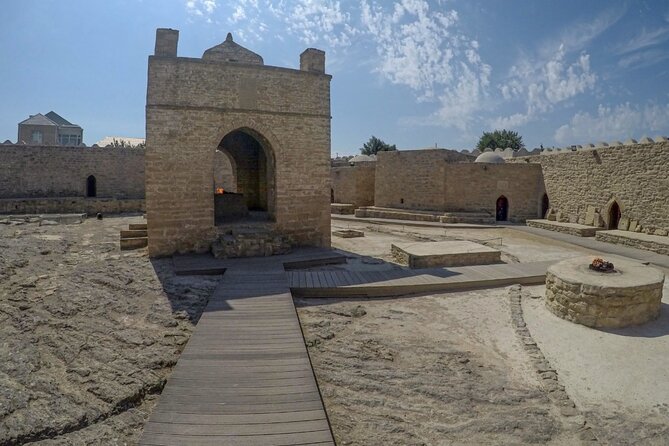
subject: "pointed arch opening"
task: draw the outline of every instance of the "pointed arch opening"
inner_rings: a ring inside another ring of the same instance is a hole
[[[610,205],[609,208],[608,216],[607,229],[611,230],[612,229],[617,229],[621,218],[621,210],[620,206],[617,201],[614,200]]]
[[[95,176],[91,175],[87,177],[86,184],[86,197],[90,198],[92,197],[96,197],[97,195],[97,187],[96,180]]]
[[[508,199],[503,195],[497,199],[496,204],[496,221],[508,221],[508,214],[509,206]]]
[[[215,162],[213,187],[215,223],[217,225],[246,220],[257,221],[273,221],[275,210],[275,163],[273,150],[269,142],[259,133],[250,128],[242,127],[225,134],[219,143],[214,158]]]
[[[546,218],[547,213],[550,207],[549,197],[545,192],[542,197],[541,206],[541,213],[540,218]]]

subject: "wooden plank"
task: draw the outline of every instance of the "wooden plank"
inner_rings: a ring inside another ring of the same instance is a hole
[[[207,436],[185,435],[154,433],[148,433],[145,437],[143,436],[140,444],[148,446],[181,446],[185,445],[204,446],[238,445],[243,446],[277,446],[300,445],[314,445],[333,444],[329,430],[322,430],[314,432],[285,434],[276,434],[266,435],[229,437],[225,436]]]
[[[210,258],[175,260],[182,267],[201,269],[214,263],[227,267],[226,274],[215,291],[163,392],[140,440],[140,445],[263,445],[334,444],[288,286],[302,281],[324,286],[327,282],[326,274],[285,273],[277,259],[269,259],[215,262]],[[311,251],[303,256],[297,255],[291,258],[312,261],[318,261],[317,251]]]

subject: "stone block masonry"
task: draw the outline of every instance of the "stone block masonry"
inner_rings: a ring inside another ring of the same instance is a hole
[[[370,206],[374,204],[376,162],[362,162],[351,166],[332,167],[331,174],[331,197],[334,203],[345,204],[351,204],[356,208],[364,206]]]
[[[260,166],[255,170],[236,171],[237,193],[258,194],[257,204],[267,215],[273,230],[293,241],[295,245],[330,246],[330,77],[321,68],[322,52],[310,51],[303,56],[305,71],[263,65],[260,57],[238,45],[229,37],[224,43],[207,51],[208,58],[186,58],[160,52],[150,57],[146,114],[146,205],[150,256],[160,256],[180,252],[207,251],[218,235],[214,217],[215,152],[227,135],[243,133],[253,138],[262,152]],[[262,181],[239,177],[247,171]],[[157,44],[155,48],[172,48],[171,43]],[[174,40],[175,32],[163,34]],[[159,29],[157,39],[163,35]]]
[[[610,226],[611,211],[615,203],[620,211],[621,223],[629,222],[628,229],[653,234],[657,231],[665,235],[669,229],[669,143],[665,141],[657,143],[641,144],[625,146],[615,146],[532,157],[532,161],[540,162],[551,208],[568,216],[570,221],[597,225],[598,216],[602,218],[601,224],[610,229],[619,229]]]
[[[144,149],[15,145],[0,145],[0,212],[6,213],[121,212],[141,211],[144,206]]]

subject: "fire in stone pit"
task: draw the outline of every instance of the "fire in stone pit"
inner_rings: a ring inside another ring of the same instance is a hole
[[[224,188],[221,187],[217,187],[215,190],[215,194],[218,195],[224,194],[225,192]]]
[[[595,258],[589,266],[590,269],[600,272],[614,272],[614,267],[613,263],[606,261],[601,258]]]

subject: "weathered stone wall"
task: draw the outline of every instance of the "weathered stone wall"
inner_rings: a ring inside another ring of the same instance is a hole
[[[430,149],[426,150],[378,152],[375,183],[375,206],[408,209],[442,211],[446,209],[444,176],[447,164],[452,163],[469,161],[470,157],[455,151],[443,149]]]
[[[334,195],[334,202],[352,204],[357,207],[374,205],[376,162],[363,162],[352,166],[333,167],[331,170],[331,185]]]
[[[146,126],[147,130],[146,173],[147,217],[150,255],[156,256],[182,252],[208,250],[218,233],[214,223],[214,190],[212,186],[212,172],[215,150],[226,135],[237,130],[247,133],[259,141],[267,155],[268,171],[274,174],[267,191],[268,209],[276,231],[291,238],[296,245],[329,246],[330,242],[330,88],[330,76],[320,72],[309,72],[268,66],[206,61],[198,59],[150,56],[149,63]]]
[[[636,221],[645,233],[658,233],[664,235],[669,228],[669,142],[611,147],[583,150],[533,157],[533,161],[541,163],[544,178],[551,208],[568,216],[569,220],[583,224],[591,224],[585,219],[589,207],[597,211],[601,216],[606,226],[608,222],[608,211],[614,200],[618,203],[624,221]]]
[[[459,163],[461,164],[448,164],[444,166],[445,187],[444,185],[445,210],[451,212],[484,212],[495,216],[497,199],[502,195],[508,199],[508,219],[512,221],[521,222],[527,219],[541,217],[541,202],[544,192],[542,173],[540,165],[523,163],[512,164]]]
[[[19,198],[86,197],[86,179],[91,175],[96,177],[97,198],[144,199],[144,151],[140,149],[13,145],[0,145],[0,199]]]

